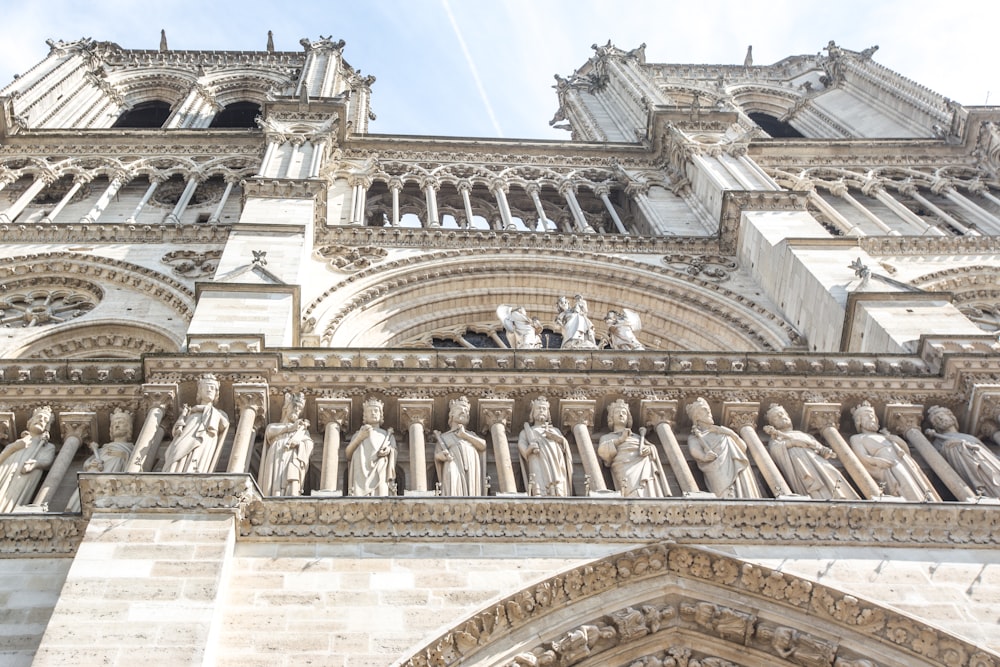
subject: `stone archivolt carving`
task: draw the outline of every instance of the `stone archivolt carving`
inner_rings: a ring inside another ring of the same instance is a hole
[[[506,667],[585,664],[715,666],[728,664],[724,659],[702,653],[703,649],[745,653],[747,647],[776,661],[807,667],[877,664],[911,664],[914,653],[930,664],[950,665],[971,664],[995,667],[1000,660],[972,644],[893,611],[818,584],[772,570],[701,550],[660,544],[591,562],[532,586],[474,614],[399,663],[405,667],[445,667],[462,664],[493,664]],[[606,592],[631,601],[596,617],[588,614]],[[558,613],[561,628],[577,608],[584,615],[575,626],[545,634],[552,613]],[[692,583],[716,599],[745,600],[739,608],[692,596]],[[879,657],[868,661],[865,652]]]

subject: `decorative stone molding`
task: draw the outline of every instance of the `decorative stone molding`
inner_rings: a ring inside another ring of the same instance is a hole
[[[20,284],[7,287],[0,299],[0,327],[11,328],[22,328],[61,324],[85,314],[95,308],[103,294],[98,286],[81,281],[54,277],[50,279],[38,279],[37,284],[29,284],[36,281],[13,281]],[[66,283],[73,283],[72,287]]]
[[[325,261],[327,268],[344,273],[352,273],[367,268],[385,258],[389,252],[385,249],[377,246],[369,246],[355,247],[340,245],[328,245],[316,248],[314,252],[317,257]]]
[[[773,663],[815,667],[867,664],[909,664],[915,656],[931,665],[994,667],[1000,663],[1000,656],[896,611],[808,580],[711,552],[658,543],[591,562],[535,584],[477,612],[395,664],[404,667],[446,667],[463,664],[482,664],[515,667],[540,664],[567,666],[587,660],[589,664],[634,665],[637,658],[670,648],[671,664],[687,666],[693,651],[704,656],[727,649],[743,655],[747,648],[771,658]],[[600,603],[611,594],[618,603],[609,607]],[[565,620],[578,619],[575,627]]]
[[[94,512],[111,513],[131,513],[154,510],[176,510],[218,512],[235,512],[242,522],[248,509],[252,504],[261,502],[261,495],[251,476],[244,474],[224,474],[202,475],[145,473],[108,475],[95,473],[79,473],[83,517],[89,519]]]
[[[168,253],[161,258],[161,262],[172,267],[174,273],[185,278],[194,279],[213,275],[217,267],[222,254],[222,250],[213,250],[202,252],[187,250],[176,250]]]
[[[798,191],[746,191],[726,190],[723,195],[722,211],[719,224],[719,237],[720,251],[725,254],[735,252],[738,234],[742,213],[746,211],[805,211],[809,193]]]
[[[14,557],[27,556],[71,557],[75,554],[86,530],[87,520],[78,516],[42,515],[6,515],[0,522],[0,556]]]
[[[228,236],[231,226],[212,224],[162,225],[120,225],[95,223],[86,225],[59,223],[48,223],[43,225],[9,224],[0,226],[0,233],[7,242],[58,244],[63,243],[83,243],[112,242],[126,244],[165,244],[178,245],[223,244]]]

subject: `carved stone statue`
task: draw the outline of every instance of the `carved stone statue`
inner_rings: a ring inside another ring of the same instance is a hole
[[[1000,498],[1000,460],[975,436],[959,432],[957,420],[950,409],[940,406],[932,406],[927,412],[929,420],[933,428],[926,432],[946,460],[974,491],[983,495]]]
[[[264,450],[261,460],[260,482],[262,493],[266,496],[297,496],[302,495],[314,442],[309,432],[310,421],[299,418],[305,405],[305,393],[297,393],[285,392],[281,422],[269,424],[264,431]]]
[[[486,440],[465,428],[469,421],[471,408],[467,399],[463,396],[450,402],[448,421],[450,430],[444,433],[434,431],[437,441],[435,452],[435,459],[441,495],[446,496],[479,496],[485,494],[485,462]]]
[[[370,398],[363,404],[363,426],[354,435],[347,446],[345,452],[348,462],[348,496],[390,496],[390,482],[394,482],[397,450],[393,430],[381,428],[384,413],[383,402],[375,398]]]
[[[574,306],[569,306],[569,300],[564,296],[560,296],[557,302],[557,309],[558,313],[555,319],[556,325],[561,329],[563,338],[561,349],[597,349],[593,325],[588,316],[588,308],[586,302],[581,295],[576,294]]]
[[[22,433],[20,438],[9,443],[0,454],[0,513],[11,513],[17,506],[30,504],[43,474],[52,464],[55,458],[55,447],[49,440],[49,430],[52,418],[52,411],[50,407],[44,406],[35,409],[27,424],[27,430]]]
[[[512,349],[539,349],[543,346],[540,334],[543,328],[542,324],[537,318],[529,317],[526,312],[524,306],[516,306],[500,305],[496,312],[508,334],[508,339]]]
[[[106,473],[116,473],[124,471],[133,451],[134,445],[132,441],[133,423],[133,412],[116,408],[110,416],[110,422],[109,433],[111,441],[99,447],[94,443],[89,443],[94,453],[83,462],[83,472]],[[67,504],[66,511],[73,512],[78,512],[81,508],[79,492],[75,492]]]
[[[884,430],[879,431],[879,423],[874,409],[867,400],[852,409],[857,434],[851,437],[850,445],[873,479],[880,484],[887,494],[904,498],[911,501],[941,501],[939,496],[926,476],[912,457],[907,444],[903,439]]]
[[[214,375],[207,374],[198,379],[197,404],[193,407],[185,404],[172,430],[173,438],[164,455],[163,472],[212,472],[216,459],[229,427],[229,419],[226,413],[213,406],[219,395],[219,383]]]
[[[795,493],[819,499],[861,499],[839,471],[827,459],[837,458],[834,452],[807,433],[792,429],[792,421],[783,407],[773,403],[767,411],[768,424],[763,430],[770,435],[769,452]]]
[[[531,425],[525,423],[518,440],[518,444],[527,492],[534,496],[570,496],[572,489],[572,455],[568,440],[551,423],[550,404],[546,397],[540,396],[531,403]]]
[[[693,424],[688,441],[689,451],[703,473],[709,490],[719,498],[761,498],[762,494],[753,473],[747,453],[747,445],[735,432],[726,427],[715,425],[709,404],[704,398],[700,397],[686,407],[686,411]]]
[[[645,350],[635,335],[641,330],[641,322],[637,313],[628,309],[624,309],[620,312],[613,310],[609,310],[604,320],[608,327],[607,341],[612,349],[621,350]]]
[[[615,488],[626,497],[666,497],[670,495],[665,473],[656,450],[653,446],[645,442],[645,430],[641,429],[638,436],[631,432],[632,417],[627,403],[620,399],[608,405],[608,425],[612,432],[601,437],[598,446],[598,455],[611,469]]]

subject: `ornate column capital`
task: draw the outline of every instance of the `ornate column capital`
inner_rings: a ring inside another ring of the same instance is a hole
[[[760,402],[725,402],[723,405],[721,421],[725,426],[738,432],[743,428],[748,426],[756,430],[758,423],[758,419],[760,408]]]
[[[72,437],[78,438],[81,443],[86,443],[96,439],[97,433],[97,414],[94,412],[62,412],[58,414],[58,421],[63,442]]]
[[[13,412],[0,412],[0,446],[4,446],[16,437],[15,418]]]
[[[610,195],[611,190],[610,186],[606,183],[600,183],[593,188],[594,194],[599,197]]]
[[[951,179],[943,178],[938,178],[933,181],[930,186],[930,191],[936,195],[942,195],[953,189],[953,183]]]
[[[162,409],[165,413],[165,417],[178,413],[177,407],[178,397],[178,386],[175,384],[144,384],[142,387],[142,393],[146,406],[147,411],[157,408]]]
[[[493,425],[499,423],[508,428],[510,427],[513,415],[514,401],[511,399],[483,399],[478,401],[480,430],[488,432]]]
[[[430,188],[436,192],[441,188],[441,184],[437,178],[430,176],[425,176],[420,179],[420,187],[425,190],[428,188]]]
[[[495,178],[490,181],[489,188],[490,192],[495,195],[499,192],[503,192],[505,194],[509,192],[510,185],[505,179],[499,178]]]
[[[805,403],[803,409],[803,415],[802,422],[803,428],[807,431],[821,432],[825,427],[833,427],[836,431],[840,425],[841,407],[839,404],[831,403]]]
[[[835,196],[842,197],[848,194],[848,186],[843,180],[828,184],[828,191]]]
[[[402,191],[404,185],[401,177],[397,176],[391,176],[387,181],[387,185],[390,190]]]
[[[884,426],[894,433],[901,435],[912,429],[916,429],[920,431],[924,413],[924,406],[916,404],[890,404],[886,406],[883,422]]]
[[[350,427],[350,419],[352,403],[350,398],[320,398],[316,400],[317,419],[317,423],[322,430],[325,430],[328,425],[332,423],[338,424],[341,431],[346,432]]]
[[[558,187],[558,191],[563,197],[567,197],[572,194],[574,196],[575,196],[577,184],[573,180],[567,179],[559,183]]]
[[[884,190],[884,181],[881,179],[873,178],[863,182],[861,189],[862,193],[870,197],[875,197],[876,195]]]
[[[430,427],[433,411],[433,399],[417,398],[405,398],[398,401],[399,424],[403,428],[408,429],[415,424],[419,424],[425,429]]]
[[[596,408],[596,401],[583,399],[564,399],[560,401],[560,417],[563,424],[571,429],[576,426],[581,424],[585,425],[589,428],[593,428]]]
[[[525,191],[530,195],[536,195],[540,194],[541,190],[541,186],[536,182],[528,182],[524,187]]]
[[[644,399],[640,403],[640,424],[648,426],[655,427],[661,423],[665,423],[672,426],[676,420],[677,400]]]
[[[251,409],[255,412],[254,428],[258,430],[263,427],[268,410],[268,385],[259,383],[239,383],[233,385],[234,403],[241,414],[247,409]]]

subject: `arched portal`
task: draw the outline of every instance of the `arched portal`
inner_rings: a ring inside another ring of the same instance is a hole
[[[395,664],[405,667],[454,666],[533,667],[543,665],[594,667],[664,667],[711,667],[735,664],[751,667],[870,667],[874,665],[998,665],[1000,656],[914,618],[811,581],[698,548],[658,544],[628,551],[582,565],[537,583],[475,613]]]

